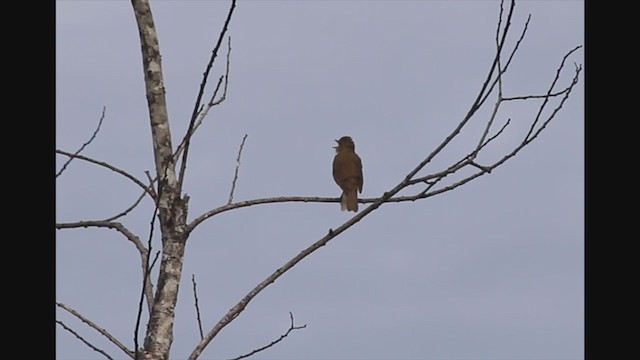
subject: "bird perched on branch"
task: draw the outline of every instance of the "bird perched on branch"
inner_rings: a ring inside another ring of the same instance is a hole
[[[362,191],[363,184],[362,163],[360,158],[355,152],[355,145],[350,136],[342,136],[339,140],[336,140],[337,146],[333,148],[337,151],[333,161],[333,178],[343,191],[341,199],[341,211],[345,210],[358,212],[358,200],[357,193]]]

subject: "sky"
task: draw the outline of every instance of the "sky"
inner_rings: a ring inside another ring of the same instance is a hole
[[[584,81],[582,74],[567,103],[535,141],[499,168],[455,190],[422,201],[385,204],[294,267],[255,298],[243,313],[210,343],[200,359],[230,359],[272,342],[288,330],[291,311],[297,325],[307,325],[252,359],[584,359]],[[190,196],[188,220],[227,202],[242,137],[247,134],[234,197],[237,201],[276,196],[340,196],[340,190],[331,177],[334,139],[350,134],[363,163],[364,181],[362,197],[374,198],[393,188],[455,128],[475,99],[494,56],[499,1],[240,1],[228,30],[232,40],[227,100],[212,110],[192,140],[184,191]],[[146,170],[155,173],[137,27],[129,1],[56,1],[56,149],[73,152],[91,137],[105,106],[105,117],[98,136],[81,154],[121,167],[144,182]],[[238,209],[215,216],[201,224],[189,237],[178,303],[171,359],[186,359],[199,340],[191,281],[194,274],[205,333],[252,288],[295,255],[352,217],[336,203],[277,203]],[[56,232],[56,299],[87,316],[132,349],[141,282],[139,255],[135,247],[115,230],[83,228]],[[151,1],[159,39],[174,147],[185,132],[205,66],[230,6],[228,1]],[[518,1],[509,43],[512,47],[530,13],[528,31],[502,83],[506,97],[546,92],[565,53],[584,42],[584,4],[581,0]],[[56,222],[105,219],[127,208],[140,194],[139,188],[118,174],[76,159],[57,180]],[[509,152],[524,136],[541,102],[509,102],[495,119],[500,124],[512,119],[505,131],[477,160],[485,164]],[[472,123],[421,174],[435,173],[452,164],[476,144],[496,98],[492,95]],[[104,359],[61,327],[56,326],[57,359]],[[59,308],[56,317],[115,358],[125,355],[100,335]],[[153,207],[149,198],[120,222],[143,239],[148,237]],[[571,56],[560,82],[564,88],[573,76],[574,63],[584,64],[583,49]],[[212,70],[211,83],[224,73],[224,50]],[[67,158],[57,154],[58,170]],[[161,248],[156,230],[153,247]]]

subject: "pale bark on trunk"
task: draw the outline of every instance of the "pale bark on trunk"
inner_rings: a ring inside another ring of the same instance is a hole
[[[132,0],[136,20],[140,36],[146,92],[151,126],[154,156],[158,181],[158,204],[160,227],[162,235],[162,253],[159,278],[144,342],[144,351],[138,358],[160,360],[168,359],[173,338],[173,326],[179,286],[182,269],[186,237],[187,198],[182,199],[176,175],[169,121],[167,111],[159,45],[151,11],[148,0]]]

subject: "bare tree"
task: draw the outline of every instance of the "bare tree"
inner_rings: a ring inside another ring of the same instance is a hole
[[[233,198],[243,149],[247,136],[242,139],[237,156],[237,164],[228,203],[190,218],[188,209],[189,199],[183,188],[190,152],[190,142],[211,108],[221,104],[227,96],[231,43],[227,30],[234,13],[237,1],[233,0],[204,72],[187,131],[176,146],[170,130],[159,44],[152,14],[148,0],[131,0],[140,38],[144,76],[155,163],[155,174],[147,173],[147,179],[141,180],[114,165],[79,154],[96,137],[105,116],[104,108],[96,129],[89,140],[74,152],[56,150],[57,154],[68,158],[56,175],[61,177],[71,160],[85,161],[112,171],[132,182],[143,191],[127,209],[107,219],[55,224],[57,229],[104,228],[115,230],[133,244],[140,255],[142,280],[139,308],[134,338],[134,348],[130,349],[104,329],[68,305],[57,301],[57,306],[73,315],[98,332],[133,359],[169,359],[173,336],[176,303],[183,274],[184,254],[191,232],[205,221],[221,213],[255,205],[288,202],[337,203],[339,198],[305,196],[264,198],[235,202]],[[521,28],[514,44],[507,44],[516,3],[512,0],[506,10],[501,1],[495,39],[495,54],[481,88],[466,114],[443,140],[394,186],[377,197],[360,199],[359,202],[368,206],[300,252],[255,286],[209,329],[204,330],[201,322],[195,275],[192,280],[196,311],[201,338],[189,356],[190,360],[197,359],[214,337],[242,313],[248,304],[267,287],[305,258],[350,228],[384,204],[395,202],[411,202],[424,199],[453,190],[491,172],[516,155],[539,136],[562,108],[578,81],[582,67],[574,63],[573,76],[567,85],[559,83],[571,55],[582,46],[570,49],[560,60],[555,76],[545,91],[539,94],[507,95],[503,92],[502,82],[527,31],[529,18]],[[540,100],[527,132],[516,146],[497,157],[480,161],[479,157],[491,142],[508,131],[511,119],[501,120],[500,109],[506,102]],[[490,108],[490,116],[480,120],[484,125],[476,140],[456,161],[441,169],[428,173],[423,171],[468,125],[483,108]],[[129,214],[146,197],[151,199],[155,206],[146,243],[117,220]],[[226,71],[215,84],[208,100],[204,100],[212,67],[225,43],[226,38]],[[285,338],[290,332],[306,327],[294,324],[294,317],[290,312],[290,327],[277,339],[236,358],[244,358],[269,348]],[[56,321],[60,326],[106,358],[113,358],[61,321]],[[144,341],[139,343],[138,336],[142,312],[146,309],[149,315]],[[161,237],[162,249],[154,250],[151,246],[156,224]],[[157,266],[158,275],[153,285],[151,270]],[[408,195],[397,196],[404,189]]]

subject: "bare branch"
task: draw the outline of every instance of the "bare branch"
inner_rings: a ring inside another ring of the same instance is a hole
[[[515,6],[515,0],[512,0],[510,6],[509,12],[507,16],[501,39],[498,43],[498,47],[493,61],[488,74],[476,98],[464,119],[458,126],[457,130],[461,129],[466,123],[476,112],[482,105],[487,96],[491,93],[494,85],[495,85],[495,81],[490,85],[492,79],[502,52],[505,41],[511,25],[511,21]],[[501,0],[501,6],[497,32],[499,33],[502,22],[502,17],[503,9]]]
[[[56,305],[62,308],[70,313],[86,324],[100,333],[124,352],[130,357],[134,359],[134,353],[121,343],[119,341],[103,328],[100,327],[72,308],[60,302],[56,301]]]
[[[155,200],[154,194],[149,187],[132,175],[125,171],[105,162],[93,159],[82,155],[76,154],[72,154],[62,150],[57,149],[56,153],[67,156],[71,158],[75,158],[99,165],[115,172],[127,178],[132,181],[141,188]]]
[[[519,38],[516,43],[504,67],[498,74],[494,80],[486,93],[482,99],[479,103],[480,107],[490,95],[498,82],[498,78],[506,73],[509,67],[509,66],[526,34],[531,17],[531,15],[529,15],[526,21],[522,31]]]
[[[502,79],[503,72],[501,64],[501,58],[500,54],[497,58],[497,75],[498,89],[497,100],[492,113],[487,123],[484,131],[481,136],[477,146],[475,150],[469,158],[472,160],[476,157],[483,145],[497,114],[502,101],[503,96]],[[499,22],[498,29],[495,39],[496,43],[496,50],[499,55],[501,44],[499,38],[499,34],[500,24]],[[502,5],[503,1],[502,0],[500,5],[501,9],[501,14],[503,10]],[[491,88],[487,94],[487,95],[491,93]]]
[[[112,360],[114,359],[110,356],[104,351],[98,348],[89,342],[76,332],[72,329],[59,320],[55,321],[60,325],[66,330],[72,334],[82,342],[92,349],[93,350],[101,354],[108,359]]]
[[[503,69],[503,75],[505,71],[506,72],[514,57],[518,49],[526,34],[531,18],[531,14],[529,14],[526,20],[519,38],[516,43]]]
[[[428,156],[411,171],[407,174],[403,183],[398,185],[403,187],[407,185],[416,174],[420,171],[452,141],[463,129],[481,106],[486,98],[491,92],[495,82],[490,87],[491,80],[495,71],[499,66],[502,50],[511,24],[511,20],[515,5],[515,0],[511,0],[511,4],[502,36],[497,45],[496,55],[490,68],[489,74],[487,76],[476,99],[467,113],[460,123],[456,127]],[[499,24],[501,24],[502,14],[502,2],[501,4],[500,19]],[[489,90],[487,91],[488,86]]]
[[[238,174],[240,165],[241,156],[246,139],[248,135],[246,134],[245,134],[240,145],[236,161],[237,163],[235,170],[234,178],[233,179],[228,201],[227,205],[232,203],[233,199],[234,192],[236,187],[236,182],[238,178]]]
[[[525,138],[529,138],[538,122],[543,111],[549,100],[549,96],[552,92],[558,80],[565,65],[566,60],[572,53],[583,47],[580,45],[574,48],[567,53],[563,58],[560,65],[557,70],[554,78],[551,84],[547,93],[548,97],[544,98],[542,105],[540,107],[535,119],[532,124],[529,132]],[[556,112],[560,110],[564,102],[568,97],[573,87],[578,81],[578,76],[581,71],[581,66],[576,66],[576,70],[575,75],[564,96],[559,106],[555,109],[553,113],[544,124],[540,129],[541,130],[545,127],[548,122],[552,119]],[[535,136],[532,137],[531,140],[537,136],[540,131],[537,131]]]
[[[114,221],[128,214],[134,209],[138,206],[147,193],[146,192],[142,192],[141,194],[134,203],[124,210],[117,214],[103,220],[101,221]]]
[[[226,59],[226,64],[225,77],[224,75],[225,80],[223,92],[222,96],[217,100],[214,101],[217,93],[217,88],[210,100],[208,104],[209,108],[217,105],[223,102],[226,98],[228,85],[229,75],[230,62],[231,46],[231,38],[229,35],[228,40],[228,47]]]
[[[440,181],[444,179],[447,176],[455,173],[468,165],[479,166],[472,162],[476,155],[493,140],[503,133],[503,132],[510,123],[511,119],[508,119],[498,132],[485,141],[478,147],[469,154],[465,156],[460,160],[452,165],[448,168],[440,172],[413,179],[408,182],[408,185],[414,185],[420,183],[426,183],[430,185],[416,196],[419,197],[406,197],[412,201],[420,198],[424,195]],[[397,202],[405,201],[405,197],[391,198],[388,202]],[[486,167],[480,168],[486,171]]]
[[[56,178],[60,176],[64,171],[72,160],[75,159],[78,154],[85,149],[85,147],[89,145],[96,137],[98,132],[99,132],[101,125],[105,116],[106,108],[106,106],[103,106],[103,108],[101,116],[98,123],[97,127],[88,141],[86,142],[71,156],[69,158],[63,165],[56,175]]]
[[[217,54],[223,39],[226,33],[234,10],[236,5],[236,0],[232,0],[230,9],[222,29],[220,33],[216,44],[212,52],[209,62],[206,67],[200,87],[193,110],[189,125],[184,142],[184,148],[178,179],[178,189],[181,191],[186,169],[186,163],[187,163],[190,140],[193,133],[196,119],[201,107],[201,102],[205,89],[209,73],[217,56]]]
[[[133,204],[126,209],[119,213],[111,217],[105,219],[102,221],[113,221],[121,217],[125,216],[137,207],[146,194],[146,192],[143,192]],[[155,198],[157,198],[157,195],[155,191],[154,186],[155,180],[151,178],[149,171],[145,171],[145,175],[146,175],[149,181],[149,185],[148,189],[152,192]]]
[[[229,360],[239,360],[253,355],[254,354],[264,350],[276,344],[281,341],[286,337],[294,330],[306,328],[306,324],[301,326],[294,326],[293,314],[289,311],[290,319],[291,323],[289,329],[282,335],[277,339],[273,341],[269,344],[262,347],[254,350],[248,353],[234,358]]]
[[[195,132],[200,126],[203,122],[206,116],[211,108],[218,105],[226,100],[228,84],[230,63],[231,43],[231,39],[229,36],[228,41],[228,49],[226,59],[226,66],[225,75],[219,78],[215,89],[209,101],[206,106],[201,106],[198,112],[198,118],[193,128],[192,133],[192,137]],[[184,149],[186,138],[186,136],[179,145],[176,150],[174,154],[176,158],[181,154]],[[224,85],[223,92],[220,98],[216,101],[215,99],[222,84],[224,79]]]
[[[192,274],[192,281],[194,298],[194,302],[196,313],[198,326],[201,339],[204,338],[204,334],[202,326],[201,317],[198,302],[197,289],[197,285],[195,279],[195,274]]]
[[[255,199],[228,204],[211,210],[199,216],[187,225],[187,232],[193,231],[199,224],[211,217],[220,213],[232,210],[246,207],[261,204],[288,202],[299,202],[312,203],[316,202],[319,203],[340,202],[340,198],[332,197],[316,197],[294,196],[284,196],[280,197],[275,197]]]
[[[546,95],[527,95],[523,96],[505,97],[501,100],[506,101],[520,100],[535,99],[543,99],[555,97],[565,94],[570,88],[568,87],[564,89],[564,90]]]
[[[122,234],[130,241],[135,245],[139,252],[143,253],[147,251],[147,250],[142,243],[138,237],[130,231],[122,224],[118,222],[98,221],[93,221],[81,221],[70,223],[56,223],[56,229],[86,228],[90,227],[107,228],[116,230]]]

